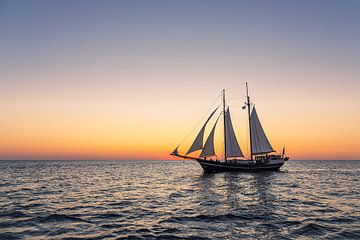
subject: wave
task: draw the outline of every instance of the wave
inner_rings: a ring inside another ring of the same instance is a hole
[[[256,214],[252,215],[253,214],[239,215],[234,214],[228,213],[230,214],[213,215],[209,215],[201,214],[193,216],[173,217],[172,217],[168,219],[162,220],[158,223],[174,222],[193,221],[203,221],[216,222],[218,221],[222,222],[228,220],[253,220],[260,219],[262,220],[269,219],[269,217],[265,215],[260,215]]]
[[[0,217],[4,217],[17,218],[22,218],[30,216],[26,214],[21,211],[15,210],[14,211],[10,211],[0,212]]]
[[[325,235],[330,232],[334,232],[337,230],[332,227],[328,226],[326,226],[321,224],[311,223],[306,224],[306,225],[292,231],[291,234],[297,236],[316,236]]]
[[[103,214],[94,216],[95,218],[104,219],[114,219],[123,217],[124,216],[116,213],[106,213],[108,214]]]
[[[81,222],[92,223],[91,221],[85,220],[81,218],[73,216],[62,214],[58,214],[54,213],[56,214],[51,214],[40,219],[39,222],[45,223],[50,222]]]
[[[356,178],[360,173],[360,162],[341,162],[337,163],[321,162],[289,162],[284,171],[267,174],[258,173],[218,174],[203,175],[193,162],[144,162],[109,161],[99,162],[84,161],[0,162],[0,176],[5,176],[0,181],[0,239],[100,239],[104,238],[117,239],[300,239],[360,239],[360,217],[358,213],[360,186]]]

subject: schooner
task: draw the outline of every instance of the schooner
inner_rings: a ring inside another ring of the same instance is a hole
[[[213,110],[200,130],[186,154],[180,154],[178,151],[179,146],[170,154],[177,157],[198,161],[205,172],[234,171],[251,171],[274,170],[278,170],[289,158],[285,156],[285,149],[283,149],[282,154],[274,154],[275,151],[272,147],[263,129],[256,111],[255,106],[251,106],[250,99],[248,92],[248,85],[246,82],[246,96],[247,100],[244,107],[247,108],[249,129],[250,147],[250,158],[245,158],[238,143],[232,122],[229,108],[226,104],[225,95],[225,89],[223,89],[222,96],[222,110],[220,114],[217,118],[204,144],[203,143],[206,127],[217,111],[220,106]],[[222,114],[223,118],[223,123],[224,155],[224,159],[218,159],[215,151],[214,142],[215,131],[219,119]],[[196,158],[188,155],[192,153],[201,150],[200,154]]]

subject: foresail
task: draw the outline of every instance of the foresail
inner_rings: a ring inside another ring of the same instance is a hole
[[[177,146],[175,150],[171,153],[171,155],[178,156],[179,155],[178,151],[178,147],[180,146]]]
[[[214,142],[214,138],[216,126],[219,118],[218,118],[215,123],[206,141],[202,151],[200,155],[200,157],[213,156],[215,155]]]
[[[255,107],[254,107],[251,114],[250,118],[251,130],[251,141],[252,153],[255,154],[262,154],[269,153],[274,151],[262,127],[257,114]]]
[[[210,115],[206,121],[195,139],[193,143],[189,149],[186,154],[187,155],[195,151],[199,150],[203,148],[203,140],[206,126],[209,121],[215,113],[217,111],[218,107],[210,114]]]
[[[226,156],[229,157],[243,157],[243,154],[238,143],[234,130],[231,119],[229,108],[227,108],[225,115],[225,127],[226,129],[225,133],[226,143]]]

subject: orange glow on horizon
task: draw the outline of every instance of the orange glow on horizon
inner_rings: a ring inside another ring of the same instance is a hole
[[[0,153],[1,159],[101,159],[107,160],[118,159],[157,159],[172,160],[177,159],[169,154],[191,130],[191,133],[180,147],[181,152],[185,152],[195,137],[201,124],[198,120],[204,114],[198,114],[206,103],[201,103],[194,112],[193,117],[185,115],[155,114],[146,105],[140,104],[134,109],[129,109],[128,115],[124,116],[113,115],[113,109],[103,111],[97,116],[85,109],[80,113],[72,109],[71,118],[65,110],[53,110],[52,106],[40,105],[34,112],[34,107],[25,108],[14,106],[7,111],[14,117],[3,120],[0,130]],[[326,117],[328,121],[323,121],[324,117],[317,119],[302,118],[288,113],[294,108],[275,111],[263,103],[258,108],[259,117],[274,149],[280,152],[285,145],[287,154],[292,159],[315,159],[326,159],[330,160],[339,159],[359,159],[360,151],[358,144],[360,140],[360,131],[355,118],[347,119],[348,125],[339,127],[338,118],[331,118],[333,109],[323,110],[322,116]],[[240,107],[233,107],[233,122],[237,131],[239,141],[244,154],[248,153],[247,132],[240,129],[247,129],[246,117]],[[185,111],[186,106],[178,106]],[[219,150],[222,143],[217,142]],[[20,117],[26,115],[26,121]],[[146,117],[140,117],[139,112]],[[310,116],[315,113],[306,113]],[[178,105],[187,103],[179,102]],[[191,129],[194,125],[198,126]]]
[[[170,160],[179,159],[169,155],[169,154],[184,135],[183,130],[187,128],[180,123],[182,119],[178,119],[180,122],[173,123],[173,126],[163,126],[163,130],[147,128],[142,130],[140,134],[136,132],[134,127],[128,126],[128,132],[123,129],[111,129],[105,132],[103,128],[98,129],[92,128],[92,132],[86,134],[87,126],[84,130],[80,128],[66,131],[62,130],[56,131],[50,129],[49,132],[40,132],[35,135],[33,131],[22,131],[21,133],[9,135],[6,142],[4,138],[0,138],[0,153],[3,159],[71,159],[127,160],[125,159],[133,160],[137,159],[142,160]],[[308,132],[298,131],[289,132],[288,129],[269,131],[277,126],[269,122],[262,121],[271,142],[275,149],[279,152],[285,144],[287,154],[291,159],[306,160],[324,159],[325,160],[348,159],[356,160],[359,155],[359,150],[357,144],[360,140],[356,134],[340,136],[338,135],[324,137],[318,132],[309,137]],[[186,151],[197,132],[194,130],[188,139],[187,143],[182,144],[181,149],[182,152]],[[241,142],[241,146],[244,154],[248,154],[247,143]],[[177,123],[181,130],[175,131]],[[239,141],[248,139],[241,137]]]

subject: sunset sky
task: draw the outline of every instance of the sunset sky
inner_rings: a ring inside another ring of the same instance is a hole
[[[197,130],[223,89],[228,89],[228,99],[242,97],[236,101],[229,101],[237,126],[242,149],[247,153],[246,133],[246,112],[240,108],[245,100],[245,81],[249,83],[251,96],[263,126],[274,148],[280,151],[285,145],[290,159],[360,159],[360,1],[341,0],[327,1],[171,1],[5,1],[0,1],[0,159],[175,159],[168,155],[187,135],[189,143]]]

